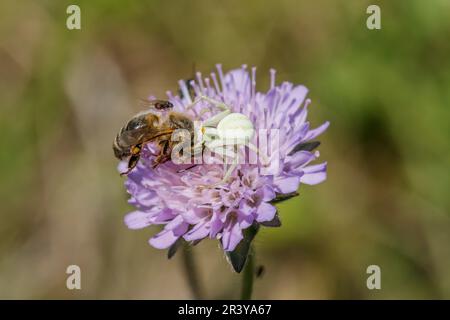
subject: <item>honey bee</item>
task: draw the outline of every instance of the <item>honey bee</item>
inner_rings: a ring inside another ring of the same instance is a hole
[[[174,131],[178,129],[183,129],[188,130],[193,136],[194,132],[194,125],[192,120],[187,116],[178,112],[170,111],[173,107],[171,102],[163,100],[152,100],[147,102],[149,110],[138,113],[127,122],[120,130],[113,143],[113,150],[116,157],[121,160],[128,158],[128,168],[126,172],[121,173],[121,175],[128,174],[137,164],[139,160],[143,145],[147,143],[152,142],[159,146],[159,152],[154,160],[153,167],[170,160],[172,150],[176,142],[172,141],[171,136]]]

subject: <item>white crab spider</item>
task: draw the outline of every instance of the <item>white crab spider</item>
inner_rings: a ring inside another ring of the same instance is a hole
[[[194,144],[193,153],[195,155],[202,152],[203,148],[207,148],[211,151],[222,156],[223,159],[227,158],[232,158],[231,165],[227,170],[222,180],[218,184],[226,182],[238,164],[239,153],[234,151],[235,147],[246,146],[250,149],[258,153],[258,148],[249,142],[253,138],[255,131],[253,124],[247,116],[241,113],[232,113],[230,107],[224,103],[203,95],[201,95],[191,104],[186,108],[189,109],[202,100],[211,104],[221,110],[221,112],[201,122],[197,130],[198,141]],[[200,115],[209,110],[209,108],[205,108],[200,113]],[[234,147],[231,151],[229,147]],[[224,162],[226,166],[228,161]]]

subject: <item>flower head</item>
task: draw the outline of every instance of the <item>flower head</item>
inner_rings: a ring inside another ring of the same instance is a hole
[[[229,179],[222,181],[227,169],[214,155],[210,155],[211,161],[191,168],[168,161],[152,169],[155,147],[150,143],[144,146],[139,164],[128,175],[125,184],[130,197],[129,203],[137,209],[125,216],[125,224],[132,229],[138,229],[153,225],[163,225],[163,230],[149,240],[151,245],[160,249],[168,248],[181,238],[190,242],[196,242],[208,237],[220,240],[224,251],[233,251],[243,238],[243,230],[255,224],[268,225],[276,225],[278,218],[276,209],[271,202],[281,197],[287,197],[295,194],[301,183],[313,185],[326,180],[326,163],[311,165],[310,163],[319,157],[319,151],[312,151],[318,144],[314,139],[326,130],[328,122],[312,130],[307,119],[307,110],[310,100],[306,98],[308,90],[303,86],[285,82],[279,85],[275,85],[275,71],[271,69],[271,84],[267,93],[256,92],[255,67],[249,73],[245,66],[224,74],[219,64],[216,73],[212,73],[210,78],[203,78],[198,72],[196,81],[191,83],[196,96],[205,96],[224,103],[231,108],[233,112],[243,114],[251,121],[256,132],[263,130],[276,130],[278,138],[268,142],[270,151],[269,163],[239,163],[231,173]],[[168,91],[169,101],[173,104],[176,111],[187,113],[193,117],[203,120],[214,114],[214,110],[203,112],[206,103],[198,103],[188,110],[185,108],[192,105],[192,99],[185,81],[180,81],[180,96],[175,96]],[[255,137],[255,144],[261,138]]]

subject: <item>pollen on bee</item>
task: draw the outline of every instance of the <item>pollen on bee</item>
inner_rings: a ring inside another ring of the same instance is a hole
[[[134,146],[131,151],[133,155],[134,154],[138,154],[140,152],[140,148],[138,146]]]

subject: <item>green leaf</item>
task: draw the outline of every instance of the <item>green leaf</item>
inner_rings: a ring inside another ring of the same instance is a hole
[[[260,224],[266,227],[279,227],[281,226],[281,222],[279,218],[278,213],[276,213],[274,218],[270,221],[261,222]]]
[[[277,193],[275,198],[270,201],[271,204],[273,204],[281,202],[287,200],[291,198],[299,195],[298,192],[291,192],[293,193],[289,193],[283,194]]]
[[[230,252],[226,252],[227,261],[231,264],[233,268],[237,273],[241,272],[244,266],[248,256],[251,245],[251,243],[256,235],[259,229],[259,225],[255,222],[253,225],[243,231],[243,236],[245,237],[241,241],[237,246],[234,251]]]
[[[320,144],[320,142],[318,141],[311,141],[313,142],[309,142],[301,143],[294,147],[292,150],[288,155],[291,155],[299,151],[311,151],[318,147]]]
[[[168,259],[171,259],[176,253],[181,246],[182,242],[183,244],[183,239],[181,236],[176,242],[169,247],[167,254]]]

